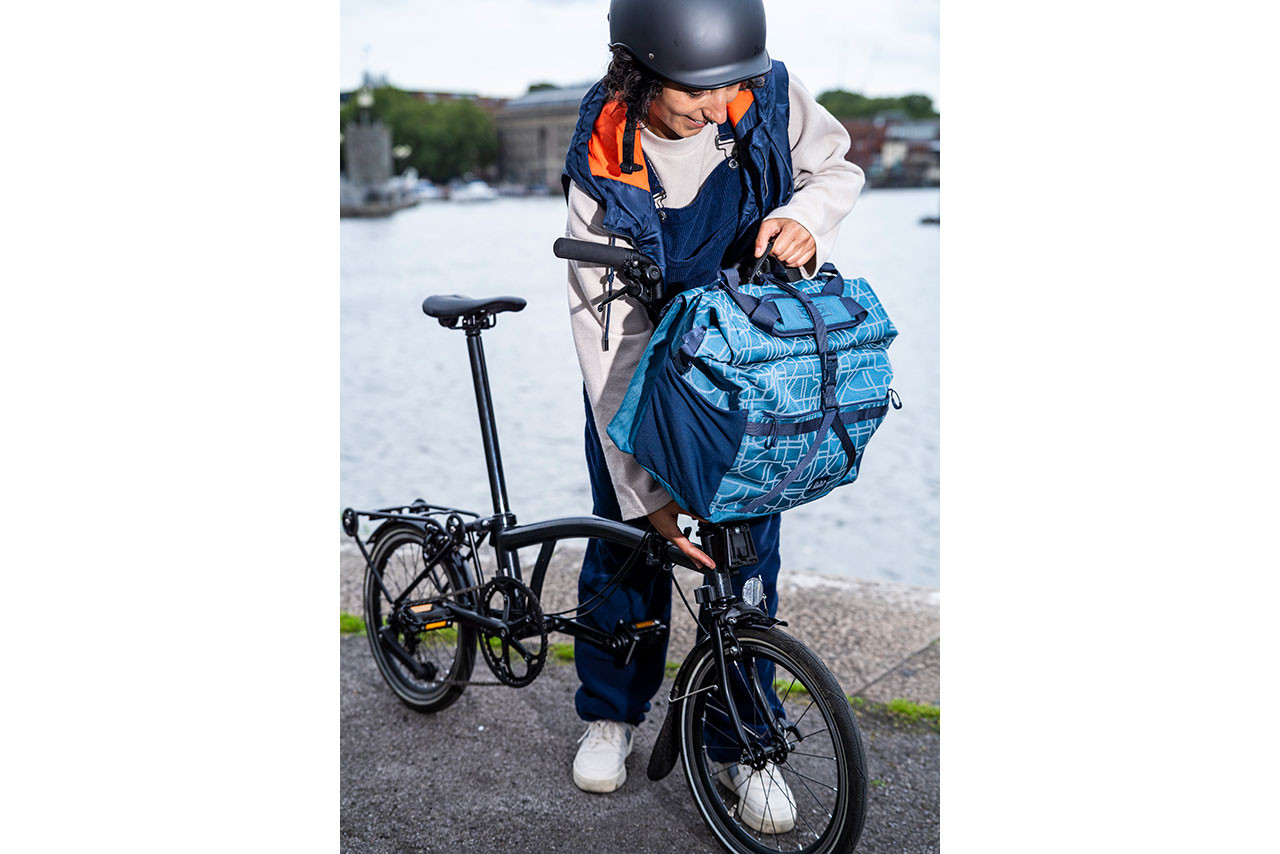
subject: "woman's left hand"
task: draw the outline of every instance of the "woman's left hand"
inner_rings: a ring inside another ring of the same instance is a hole
[[[755,247],[755,257],[761,258],[770,239],[776,237],[771,254],[790,267],[799,267],[811,259],[816,251],[816,243],[810,232],[797,221],[787,218],[765,219],[759,230]]]
[[[692,515],[681,508],[676,501],[672,501],[647,516],[656,531],[666,538],[697,566],[698,565],[711,569],[715,568],[714,561],[686,537],[680,529],[678,523],[678,515]],[[700,517],[692,516],[700,521]]]

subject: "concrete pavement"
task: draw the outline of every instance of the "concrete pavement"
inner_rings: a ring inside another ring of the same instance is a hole
[[[350,852],[631,851],[695,852],[720,850],[699,817],[679,767],[661,782],[650,782],[643,772],[665,709],[666,683],[646,724],[639,728],[625,786],[606,796],[584,794],[573,785],[570,767],[582,726],[573,711],[574,668],[551,661],[535,684],[523,689],[471,687],[454,706],[434,715],[419,715],[398,702],[382,681],[362,635],[341,639],[342,850]],[[780,615],[790,623],[786,629],[820,654],[847,693],[878,703],[901,697],[917,703],[939,704],[938,591],[900,585],[784,571],[779,581]],[[927,725],[906,723],[880,710],[858,712],[872,780],[867,821],[858,852],[934,852],[938,850],[939,734]],[[548,573],[543,599],[546,610],[571,606],[580,555],[563,548]],[[358,615],[363,561],[354,547],[343,543],[341,609]],[[676,596],[669,658],[679,660],[692,643],[693,623]],[[687,596],[700,579],[695,573],[676,570]],[[478,657],[475,679],[491,678]]]

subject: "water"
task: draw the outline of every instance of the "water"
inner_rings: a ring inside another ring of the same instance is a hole
[[[560,198],[504,199],[486,204],[428,203],[386,219],[341,221],[341,501],[364,510],[421,498],[487,514],[491,508],[464,333],[443,328],[420,312],[425,295],[458,292],[470,296],[518,295],[529,301],[524,312],[503,314],[483,336],[511,506],[522,522],[590,512],[591,503],[583,453],[581,379],[568,322],[565,263],[551,255],[551,243],[564,233],[565,205]],[[832,260],[846,276],[863,276],[871,282],[901,333],[890,351],[904,408],[891,413],[870,444],[858,482],[786,514],[782,528],[783,567],[938,587],[938,227],[918,224],[921,216],[938,212],[938,189],[867,191],[845,223]]]

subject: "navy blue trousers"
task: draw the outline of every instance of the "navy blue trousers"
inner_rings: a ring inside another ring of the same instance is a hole
[[[575,664],[581,683],[576,695],[576,711],[584,721],[601,719],[640,724],[650,707],[649,701],[661,686],[667,655],[667,642],[637,650],[627,666],[617,667],[612,655],[579,638],[575,640]],[[670,625],[672,598],[670,575],[646,565],[642,557],[636,559],[618,586],[583,619],[603,631],[612,632],[620,619],[629,622],[657,618]],[[776,583],[780,565],[779,544],[780,514],[756,519],[750,526],[759,563],[742,569],[732,579],[735,592],[740,593],[745,580],[758,575],[763,585],[768,613],[775,616],[777,607]],[[593,498],[593,512],[599,516],[645,528],[648,519],[622,520],[588,400],[586,404],[585,450]],[[579,604],[588,603],[613,577],[631,554],[631,550],[593,539],[588,544],[579,579]],[[772,674],[763,674],[765,687],[772,685]]]

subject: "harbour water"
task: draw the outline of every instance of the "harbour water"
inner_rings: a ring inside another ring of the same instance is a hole
[[[341,221],[341,504],[365,509],[408,502],[415,498],[487,513],[491,507],[464,334],[443,328],[420,311],[424,296],[439,293],[475,296],[517,295],[529,301],[525,311],[498,315],[498,325],[483,334],[511,507],[523,522],[591,512],[584,457],[581,378],[568,324],[565,263],[553,257],[550,245],[564,233],[565,203],[556,197],[499,200],[481,204],[427,203],[383,219]],[[904,409],[892,412],[871,441],[858,481],[814,503],[785,513],[782,529],[782,568],[938,587],[938,323],[939,229],[919,220],[938,213],[938,189],[866,191],[844,225],[831,259],[845,276],[868,278],[900,331],[890,353]]]

